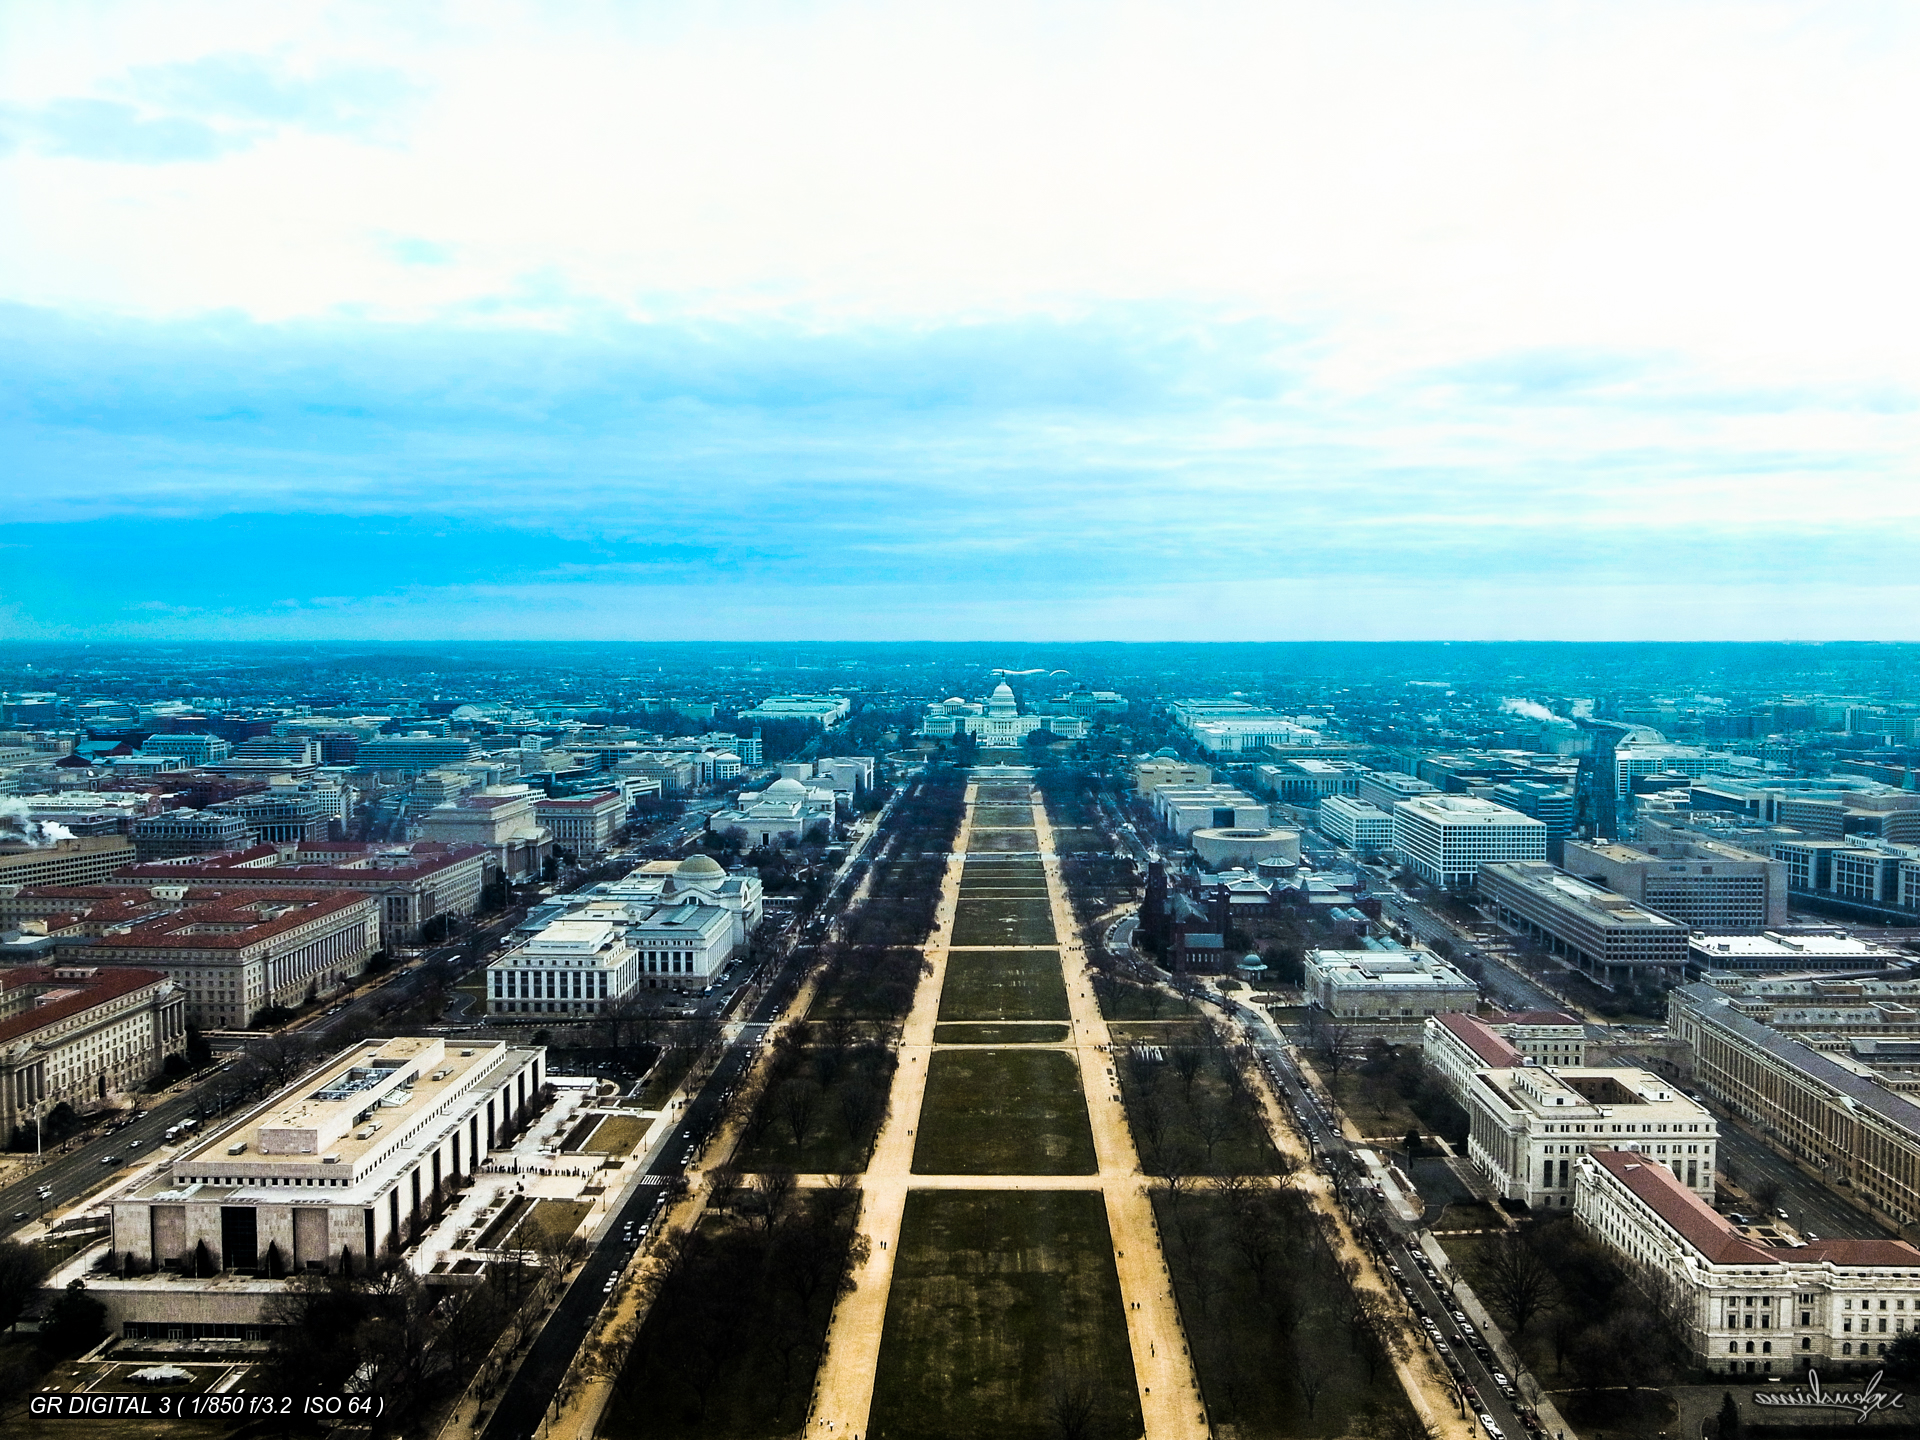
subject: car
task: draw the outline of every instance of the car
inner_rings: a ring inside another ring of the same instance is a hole
[[[118,1163],[118,1157],[113,1155],[101,1156],[100,1164],[104,1166],[111,1166]]]
[[[1491,1376],[1497,1386],[1506,1389],[1510,1387],[1511,1381],[1501,1372],[1496,1370],[1491,1372]]]
[[[1779,1219],[1784,1220],[1790,1219],[1789,1211],[1783,1209],[1776,1209],[1775,1214]]]
[[[128,1142],[128,1149],[133,1150],[140,1148],[142,1142],[136,1138]]]
[[[1482,1426],[1492,1440],[1504,1440],[1504,1435],[1502,1429],[1490,1415],[1483,1413],[1478,1417]]]
[[[15,1211],[12,1216],[13,1221],[18,1222],[28,1220],[30,1218],[30,1211]]]

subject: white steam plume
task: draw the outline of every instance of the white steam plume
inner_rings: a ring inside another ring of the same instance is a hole
[[[12,839],[23,840],[32,848],[49,848],[59,841],[74,838],[72,833],[65,825],[39,819],[23,801],[11,798],[0,798],[0,840]]]
[[[1511,697],[1502,699],[1500,703],[1502,710],[1508,713],[1549,724],[1571,726],[1572,722],[1564,717],[1556,714],[1537,702],[1522,698]]]

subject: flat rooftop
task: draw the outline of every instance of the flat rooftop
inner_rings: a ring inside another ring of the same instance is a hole
[[[269,1180],[312,1179],[350,1183],[370,1173],[389,1154],[402,1147],[416,1123],[433,1115],[454,1094],[489,1088],[478,1084],[506,1059],[522,1053],[500,1041],[452,1046],[438,1037],[409,1037],[365,1042],[305,1076],[234,1124],[214,1129],[172,1161],[169,1187],[195,1184],[243,1187]],[[287,1199],[282,1185],[271,1185],[274,1198]]]

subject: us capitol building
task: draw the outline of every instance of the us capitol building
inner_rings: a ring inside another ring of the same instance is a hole
[[[973,736],[984,747],[1019,747],[1033,731],[1044,728],[1059,733],[1085,734],[1085,723],[1075,717],[1051,717],[1020,713],[1018,702],[1009,685],[1002,681],[983,704],[955,697],[928,707],[920,732],[928,737],[949,737],[964,734]],[[1062,724],[1074,727],[1071,732],[1061,728]]]

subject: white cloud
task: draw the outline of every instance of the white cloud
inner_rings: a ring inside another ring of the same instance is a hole
[[[0,260],[13,299],[167,312],[229,307],[272,317],[352,306],[405,315],[479,302],[553,313],[788,307],[847,318],[1086,306],[1128,297],[1182,297],[1340,323],[1339,361],[1357,376],[1530,342],[1676,349],[1752,373],[1880,374],[1906,368],[1920,303],[1907,258],[1920,244],[1902,175],[1920,111],[1914,35],[1899,9],[1731,4],[841,5],[686,8],[485,6],[430,26],[384,7],[310,11],[293,23],[270,7],[169,4],[57,10],[15,37],[8,82],[42,103],[125,91],[130,75],[192,122],[253,95],[251,111],[339,115],[287,77],[405,66],[404,122],[380,145],[320,124],[193,169],[155,174],[16,155],[10,189],[38,223],[10,229]],[[382,239],[399,233],[459,257],[426,278]],[[382,92],[355,95],[359,120]]]

